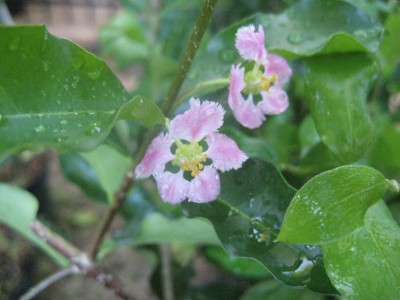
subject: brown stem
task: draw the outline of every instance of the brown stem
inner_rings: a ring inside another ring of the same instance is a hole
[[[115,293],[115,295],[125,300],[133,300],[135,298],[126,292],[119,281],[111,273],[100,266],[95,264],[92,260],[87,257],[86,254],[58,235],[49,229],[39,221],[33,221],[30,226],[33,232],[55,250],[61,254],[66,258],[69,259],[73,266],[75,266],[80,274],[93,279]]]
[[[119,190],[114,195],[114,203],[112,207],[108,211],[103,223],[95,235],[92,246],[88,252],[88,255],[91,260],[95,261],[98,252],[101,244],[111,225],[114,218],[123,204],[128,192],[134,183],[134,177],[132,171],[128,170],[121,185]]]

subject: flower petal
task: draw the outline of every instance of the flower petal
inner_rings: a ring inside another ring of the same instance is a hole
[[[263,27],[260,25],[258,28],[258,32],[255,32],[255,28],[254,25],[250,25],[239,28],[236,34],[235,46],[243,59],[248,60],[253,60],[259,62],[264,62],[267,56],[267,52],[264,43],[264,34]]]
[[[170,135],[164,135],[162,134],[153,139],[147,150],[143,159],[135,169],[135,174],[136,178],[144,178],[164,171],[165,164],[173,159],[174,155],[171,153],[170,148],[173,142],[174,142]]]
[[[288,97],[286,93],[282,88],[274,86],[270,88],[268,92],[262,92],[263,99],[262,101],[258,103],[258,107],[261,109],[264,114],[270,115],[274,115],[279,114],[283,112],[288,108],[289,104]]]
[[[239,148],[235,141],[224,134],[218,133],[212,133],[206,137],[206,141],[208,144],[209,149],[205,152],[212,161],[214,166],[218,169],[224,172],[231,169],[237,169],[241,167],[243,162],[248,158]]]
[[[259,127],[265,121],[265,117],[260,108],[259,108],[254,105],[251,93],[246,101],[240,91],[245,87],[244,78],[244,68],[240,68],[239,66],[232,66],[230,74],[230,83],[228,100],[228,104],[232,111],[236,120],[244,126],[251,129]]]
[[[220,181],[219,176],[215,168],[210,166],[206,166],[190,183],[190,187],[188,195],[188,200],[192,202],[203,203],[212,201],[216,199],[220,192]]]
[[[265,75],[269,77],[270,77],[275,74],[279,75],[278,76],[278,80],[277,82],[280,86],[281,85],[288,81],[292,74],[292,71],[286,60],[280,56],[273,54],[268,54],[267,57],[267,65]]]
[[[182,170],[177,173],[166,172],[155,175],[158,190],[161,197],[165,202],[172,204],[178,204],[187,198],[187,196],[190,186],[190,182],[184,179]]]
[[[189,141],[198,141],[202,139],[208,134],[217,130],[223,123],[224,109],[216,102],[205,101],[201,102],[198,99],[190,98],[190,109],[184,113],[175,117],[170,124],[170,132],[173,137],[179,139],[183,139]]]

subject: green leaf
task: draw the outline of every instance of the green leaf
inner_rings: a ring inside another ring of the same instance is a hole
[[[69,264],[67,259],[53,249],[35,235],[30,229],[30,223],[36,219],[36,215],[38,208],[38,203],[36,198],[31,194],[17,187],[1,183],[0,184],[0,222],[9,226],[20,233],[29,240],[39,247],[56,261],[60,265],[65,267]]]
[[[118,117],[120,119],[134,119],[142,122],[144,126],[149,128],[154,126],[158,124],[164,124],[166,119],[160,108],[152,101],[145,97],[140,96],[136,96],[128,102],[121,110]]]
[[[363,54],[350,54],[346,55],[335,55],[313,58],[306,61],[306,94],[313,119],[317,130],[323,142],[335,156],[339,160],[343,163],[350,163],[360,158],[369,148],[372,136],[372,125],[366,104],[368,92],[377,75],[377,67],[374,61]]]
[[[400,247],[400,228],[392,218],[389,211],[383,201],[379,201],[378,203],[368,209],[364,219],[364,226],[357,229],[350,235],[333,243],[323,245],[323,250],[326,268],[329,276],[341,295],[349,299],[398,299],[400,292],[400,255],[399,251]]]
[[[231,273],[237,276],[250,279],[257,279],[262,278],[271,277],[270,274],[264,266],[258,262],[254,260],[247,258],[231,256],[222,249],[214,247],[206,250],[206,254],[207,258],[213,262],[221,267],[226,271]]]
[[[136,97],[129,101],[130,97],[119,81],[103,61],[68,40],[58,38],[48,33],[44,26],[17,26],[13,27],[0,27],[0,139],[3,143],[0,147],[0,155],[4,155],[14,149],[20,149],[24,147],[52,146],[62,150],[89,151],[105,140],[117,120],[122,118],[137,119],[149,126],[161,121],[161,114],[149,100]],[[147,116],[153,117],[144,120],[141,114],[145,111]]]
[[[371,18],[363,11],[345,1],[329,0],[324,1],[314,0],[304,0],[298,2],[281,14],[273,18],[269,18],[261,19],[261,24],[265,27],[266,44],[270,51],[278,53],[288,58],[295,58],[301,56],[312,56],[318,54],[353,52],[374,52],[378,50],[383,34],[383,27],[376,21]]]
[[[107,204],[108,198],[107,194],[102,187],[98,176],[96,172],[82,156],[78,154],[70,152],[65,152],[60,154],[59,153],[59,158],[61,169],[64,175],[68,180],[77,185],[85,194],[91,198],[102,202]]]
[[[144,218],[140,224],[135,222],[136,228],[130,228],[129,223],[116,234],[113,240],[108,241],[105,247],[109,248],[118,246],[119,244],[130,245],[147,245],[165,243],[169,244],[178,243],[190,245],[219,245],[219,241],[211,225],[203,220],[189,219],[182,217],[178,219],[169,219],[161,214],[156,212],[152,212]]]
[[[206,204],[185,203],[181,205],[188,216],[193,217],[203,217],[211,221],[224,248],[230,254],[235,256],[253,258],[267,267],[272,274],[287,285],[296,286],[305,286],[313,290],[330,293],[334,292],[322,266],[321,253],[318,247],[308,247],[275,242],[284,214],[295,192],[286,182],[272,164],[253,159],[249,159],[241,169],[221,174],[221,194],[217,200]]]
[[[121,184],[126,173],[128,169],[132,164],[132,160],[128,157],[124,156],[114,149],[110,147],[105,145],[101,145],[94,150],[90,152],[80,154],[86,160],[96,173],[102,188],[103,188],[107,195],[108,203],[113,203],[114,198],[114,194],[118,189]]]
[[[373,168],[364,166],[344,166],[319,174],[306,183],[295,195],[286,213],[284,221],[279,235],[277,240],[293,243],[312,244],[322,244],[334,241],[350,233],[357,228],[363,225],[364,214],[370,206],[379,201],[385,192],[387,185],[384,176]]]

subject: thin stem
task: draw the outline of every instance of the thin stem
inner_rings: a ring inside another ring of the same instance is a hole
[[[101,244],[111,225],[114,218],[123,204],[127,194],[134,183],[134,178],[133,174],[130,169],[126,174],[118,192],[114,196],[114,203],[112,207],[108,211],[103,223],[101,225],[95,235],[91,249],[88,251],[88,255],[91,260],[95,261],[98,252]]]
[[[70,275],[79,273],[79,269],[75,266],[73,266],[66,269],[61,270],[53,274],[45,279],[35,286],[29,289],[28,292],[21,296],[18,300],[28,300],[32,299],[44,290],[48,288],[49,286],[62,279]]]
[[[200,44],[202,38],[207,28],[216,4],[218,0],[206,0],[204,5],[199,16],[186,48],[181,59],[179,68],[175,76],[165,99],[162,106],[162,110],[167,117],[171,111],[177,96],[192,64],[193,59]]]
[[[124,300],[131,300],[135,298],[128,294],[124,289],[120,282],[112,274],[96,264],[86,256],[86,254],[75,247],[60,236],[53,232],[40,222],[38,221],[33,221],[30,226],[32,231],[39,237],[55,250],[70,260],[73,266],[78,270],[80,274],[93,279],[108,289],[114,292],[115,295]]]
[[[162,288],[163,288],[163,299],[166,300],[174,300],[173,282],[171,266],[171,251],[170,246],[166,244],[162,244],[161,246],[160,244],[161,264]]]
[[[162,107],[165,116],[170,116],[173,107],[184,80],[189,70],[196,52],[203,36],[207,28],[217,1],[218,0],[206,0],[197,21],[182,58],[179,66],[167,95],[163,102]],[[90,259],[95,260],[101,244],[107,233],[114,219],[125,200],[127,193],[131,189],[135,182],[134,177],[132,172],[143,157],[147,148],[155,136],[162,130],[160,126],[149,131],[146,137],[139,147],[132,167],[127,172],[123,182],[114,197],[114,204],[109,210],[104,220],[95,236],[92,246],[88,253]]]

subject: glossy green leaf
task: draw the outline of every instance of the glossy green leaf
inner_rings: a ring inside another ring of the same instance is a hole
[[[257,261],[248,258],[231,256],[227,252],[220,248],[213,247],[206,250],[206,257],[214,263],[221,267],[224,270],[237,276],[250,279],[266,278],[271,276],[267,269],[261,264]]]
[[[351,234],[333,243],[323,245],[324,261],[329,276],[341,295],[349,299],[398,299],[400,292],[400,228],[392,218],[390,213],[383,201],[381,201],[368,209],[364,219],[364,226],[357,229]]]
[[[149,99],[141,96],[136,96],[128,102],[121,110],[118,116],[119,119],[134,119],[142,122],[145,127],[152,127],[159,124],[164,124],[166,119],[160,108],[153,102]]]
[[[295,195],[286,213],[284,221],[279,235],[277,240],[293,243],[312,244],[322,244],[334,241],[347,235],[357,228],[363,225],[363,221],[365,213],[369,207],[381,199],[386,190],[387,185],[384,176],[373,168],[364,166],[344,166],[319,174],[306,183]]]
[[[323,142],[335,156],[339,160],[344,163],[354,162],[366,153],[370,145],[372,137],[372,123],[368,111],[366,103],[368,92],[377,75],[377,67],[375,62],[363,54],[349,54],[347,55],[335,55],[313,58],[306,61],[306,92],[312,116],[317,130]]]
[[[352,5],[345,1],[335,0],[328,0],[324,1],[316,0],[304,0],[298,2],[287,10],[275,18],[265,19],[260,23],[265,27],[266,43],[267,47],[273,52],[277,52],[289,58],[301,56],[310,56],[318,54],[353,52],[374,52],[378,50],[383,33],[383,27],[360,9]]]
[[[265,34],[265,43],[269,51],[282,55],[288,59],[331,53],[358,52],[375,52],[379,47],[383,32],[383,27],[361,10],[345,1],[331,0],[304,0],[298,2],[279,15],[263,14],[256,14],[230,26],[211,39],[204,51],[199,51],[188,77],[185,82],[182,95],[189,94],[193,88],[199,93],[199,89],[204,83],[204,88],[208,91],[217,90],[227,85],[222,84],[224,78],[228,78],[231,65],[242,62],[235,48],[235,33],[239,27],[251,24],[259,24],[263,26]],[[204,65],[209,66],[204,69]]]
[[[55,260],[60,266],[66,266],[69,264],[67,259],[57,252],[34,234],[30,229],[30,223],[35,220],[38,208],[38,201],[33,195],[15,186],[0,183],[0,222],[5,224],[17,231],[33,243],[39,247]]]
[[[119,81],[103,61],[68,40],[58,38],[48,33],[44,26],[16,26],[14,27],[0,27],[0,138],[2,142],[0,148],[0,154],[25,147],[42,146],[53,146],[59,149],[69,149],[77,151],[87,151],[92,149],[102,142],[109,134],[117,119],[125,118],[138,119],[149,126],[160,121],[160,115],[156,108],[145,99],[134,98],[129,102],[130,97]],[[142,118],[143,107],[150,110],[155,115],[148,120]]]
[[[225,250],[232,255],[242,257],[248,257],[257,260],[269,269],[272,274],[285,283],[292,286],[305,286],[313,290],[330,293],[334,292],[322,266],[322,259],[320,249],[314,246],[310,247],[275,242],[285,212],[295,192],[286,182],[273,165],[257,160],[249,159],[240,170],[221,173],[221,194],[217,200],[206,204],[184,203],[183,207],[185,212],[191,217],[203,217],[211,221]]]
[[[132,164],[132,160],[128,157],[121,154],[112,148],[105,145],[101,145],[91,152],[81,153],[81,155],[89,164],[95,172],[98,178],[102,188],[103,188],[107,195],[108,202],[113,204],[114,194],[118,189],[121,184],[126,173],[129,168]]]

